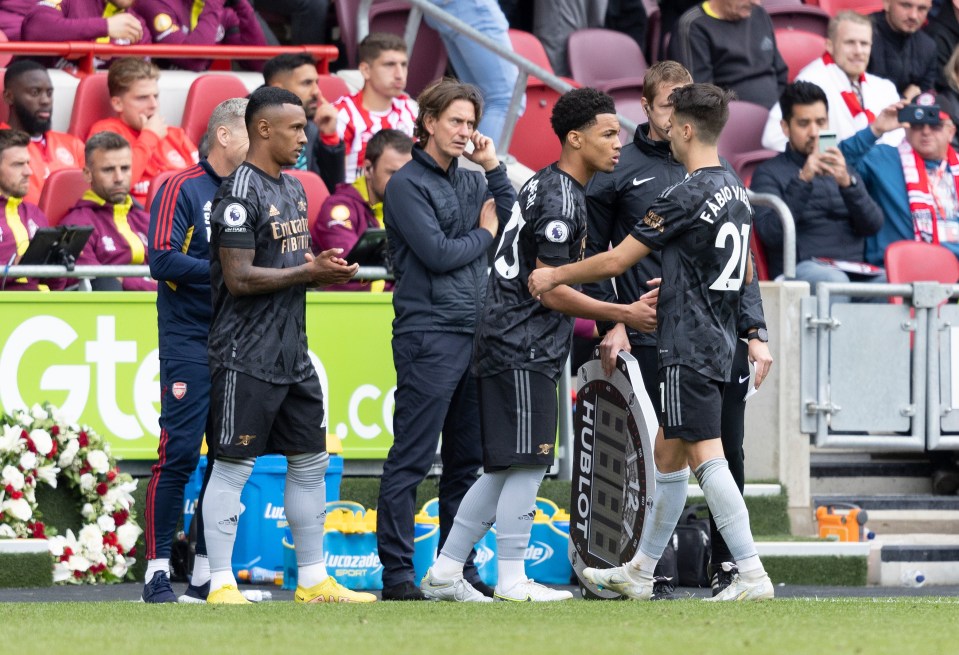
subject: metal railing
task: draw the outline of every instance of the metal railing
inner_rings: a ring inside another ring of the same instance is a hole
[[[781,198],[775,195],[767,193],[757,193],[747,189],[747,196],[752,204],[772,208],[777,214],[782,224],[783,232],[783,275],[788,281],[796,278],[796,239],[794,218],[789,208]]]
[[[82,75],[95,73],[95,59],[128,56],[138,56],[165,59],[174,58],[207,59],[214,60],[211,70],[229,70],[231,60],[266,60],[281,54],[305,52],[311,54],[317,61],[318,73],[329,73],[329,62],[338,59],[338,49],[331,45],[269,46],[180,45],[136,44],[122,46],[101,43],[69,41],[65,42],[0,42],[0,53],[19,55],[40,55],[57,56],[77,61],[78,72]]]

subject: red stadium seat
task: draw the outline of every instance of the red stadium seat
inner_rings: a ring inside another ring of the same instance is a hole
[[[817,5],[831,16],[834,16],[841,11],[848,10],[852,10],[864,15],[883,10],[883,5],[882,1],[872,0],[807,0],[807,4]]]
[[[568,58],[570,70],[573,78],[582,85],[590,86],[609,93],[616,91],[633,91],[637,98],[641,93],[644,75],[648,65],[640,47],[632,37],[618,31],[602,29],[584,29],[575,31],[570,35],[568,43]]]
[[[538,170],[557,160],[561,150],[560,144],[550,125],[550,118],[553,107],[560,94],[536,78],[530,77],[527,82],[526,95],[526,109],[515,125],[509,151],[521,163],[534,170]],[[523,53],[528,52],[535,54],[537,50],[530,40],[537,37],[515,30],[508,31],[515,52],[537,61]],[[579,86],[574,80],[566,79],[572,85]],[[552,72],[551,65],[543,67]]]
[[[41,210],[47,218],[51,226],[55,226],[80,199],[90,187],[81,169],[61,169],[53,171],[44,183],[38,205]]]
[[[755,230],[751,230],[750,243],[750,248],[753,255],[754,271],[759,280],[764,281],[769,280],[768,267],[767,260],[764,247],[762,243],[759,239]]]
[[[329,195],[326,185],[322,179],[316,174],[312,172],[295,169],[287,169],[282,172],[296,178],[301,182],[307,197],[307,213],[310,229],[315,222],[322,204]]]
[[[0,55],[0,68],[6,68],[9,64],[13,56],[13,53],[4,53]],[[9,41],[5,34],[0,30],[0,43],[4,43]]]
[[[181,170],[170,170],[160,172],[150,180],[145,207],[148,212],[150,211],[155,198],[164,182],[177,173],[181,172]]]
[[[764,2],[764,6],[772,21],[774,29],[790,29],[819,34],[824,37],[826,36],[830,14],[818,7],[806,5],[791,5],[767,6]]]
[[[803,31],[788,29],[776,29],[775,36],[777,47],[781,55],[787,64],[789,70],[788,79],[790,83],[794,81],[800,70],[813,61],[821,56],[825,50],[825,41],[823,36]]]
[[[932,281],[944,284],[954,284],[959,282],[959,261],[950,250],[940,245],[916,241],[898,241],[890,244],[885,250],[885,265],[888,282],[895,284],[909,283],[920,281]],[[889,300],[895,304],[902,304],[902,297],[894,297]]]
[[[509,36],[514,52],[518,55],[530,61],[534,64],[552,73],[554,72],[550,62],[543,46],[537,37],[531,33],[520,30],[510,29]],[[534,77],[530,77],[530,81],[540,81]]]
[[[82,140],[86,140],[89,135],[90,128],[96,121],[116,115],[111,105],[107,84],[107,73],[99,73],[83,78],[77,86],[68,132]]]
[[[187,95],[181,121],[181,127],[193,143],[198,144],[207,127],[210,116],[215,108],[225,100],[238,97],[245,98],[249,93],[245,84],[238,78],[232,75],[211,75],[199,75],[191,84]]]
[[[333,102],[343,96],[350,95],[350,89],[344,80],[338,76],[332,75],[320,74],[318,78],[318,85],[323,98],[329,102]]]
[[[719,138],[717,145],[719,154],[727,159],[732,163],[737,155],[763,149],[761,138],[768,116],[769,110],[759,105],[744,101],[732,101],[729,105],[729,119]]]

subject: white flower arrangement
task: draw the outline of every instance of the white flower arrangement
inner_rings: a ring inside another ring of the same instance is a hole
[[[119,582],[128,577],[130,568],[135,562],[135,544],[142,531],[137,523],[132,494],[137,484],[128,474],[120,473],[106,443],[90,428],[69,423],[57,408],[46,404],[0,416],[0,538],[48,538],[53,561],[54,582],[75,584]],[[84,523],[76,536],[71,529],[62,536],[43,524],[41,511],[36,502],[35,488],[41,482],[55,489],[63,479],[76,494]]]

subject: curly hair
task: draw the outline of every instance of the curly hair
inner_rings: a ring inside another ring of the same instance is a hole
[[[554,106],[550,119],[551,126],[561,143],[565,143],[568,132],[575,130],[582,130],[596,123],[596,116],[602,114],[616,114],[614,99],[607,94],[590,87],[584,87],[568,91],[559,98]]]

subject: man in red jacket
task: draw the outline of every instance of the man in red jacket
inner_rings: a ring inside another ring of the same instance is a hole
[[[35,204],[23,201],[28,189],[31,174],[29,153],[27,147],[31,138],[20,130],[2,129],[0,133],[0,202],[3,208],[3,214],[0,218],[0,266],[15,265],[27,249],[30,240],[39,228],[48,227],[48,219]],[[5,275],[0,275],[0,290],[49,290],[49,280],[41,284],[34,278],[9,278]]]
[[[342,183],[337,186],[333,194],[325,200],[311,229],[314,254],[332,248],[342,248],[345,257],[367,229],[383,227],[383,202],[386,186],[391,176],[411,159],[412,139],[399,130],[383,129],[376,133],[366,146],[363,167],[364,174],[351,183]],[[353,282],[325,287],[329,291],[383,291],[385,287],[384,281],[378,280],[371,282]]]
[[[112,62],[108,75],[108,87],[113,108],[118,116],[97,121],[90,129],[91,136],[103,131],[112,131],[125,138],[132,148],[132,195],[141,205],[145,204],[150,182],[159,173],[169,170],[179,170],[199,162],[197,148],[182,129],[167,125],[158,110],[158,86],[159,70],[156,65],[139,58],[127,57]]]
[[[91,187],[61,221],[62,225],[92,225],[94,230],[77,260],[77,265],[139,265],[148,263],[147,253],[149,214],[134,202],[130,194],[130,177],[132,166],[132,155],[130,145],[122,136],[111,132],[100,132],[89,139],[86,145],[84,174]],[[157,282],[150,278],[123,277],[121,281],[122,290],[157,290]],[[97,278],[94,282],[94,289],[117,289],[116,284],[110,279]]]
[[[0,123],[0,129],[16,129],[27,133],[30,137],[29,146],[31,175],[29,189],[25,199],[29,202],[37,204],[45,180],[53,171],[65,168],[82,168],[84,164],[84,143],[71,134],[53,131],[51,127],[53,104],[53,86],[46,68],[36,61],[24,59],[15,61],[8,67],[4,76],[3,102],[9,106],[8,123]]]
[[[211,45],[267,45],[263,32],[249,0],[206,0],[202,2],[191,0],[137,0],[137,10],[146,20],[152,35],[153,42],[160,44]],[[165,59],[171,67],[195,71],[204,71],[210,67],[210,59]],[[241,60],[239,65],[250,70],[262,71],[262,61]]]

